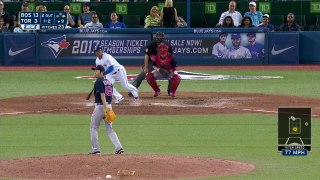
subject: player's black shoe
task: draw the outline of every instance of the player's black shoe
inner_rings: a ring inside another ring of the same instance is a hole
[[[91,152],[87,154],[89,155],[97,155],[102,153],[99,151],[94,151],[96,152]]]
[[[124,151],[122,147],[120,150],[119,148],[119,150],[114,153],[116,154],[120,154],[124,153]]]
[[[130,91],[128,94],[129,97],[133,97],[133,95]]]

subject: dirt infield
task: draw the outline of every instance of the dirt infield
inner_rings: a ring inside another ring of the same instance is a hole
[[[134,154],[128,155],[122,154],[124,155],[71,155],[51,157],[41,157],[17,159],[5,161],[0,161],[0,165],[1,169],[0,173],[0,177],[11,177],[37,179],[106,179],[106,175],[111,175],[115,179],[169,179],[186,178],[207,177],[222,176],[249,172],[253,170],[254,166],[249,164],[226,160],[206,158],[202,157],[194,157],[154,155],[140,155]]]
[[[126,96],[124,101],[119,105],[114,105],[113,108],[117,114],[131,114],[135,115],[142,114],[162,115],[199,114],[221,114],[244,113],[268,113],[277,114],[277,107],[290,106],[298,106],[311,107],[313,112],[313,116],[320,116],[320,104],[319,100],[310,98],[289,96],[258,94],[234,93],[219,93],[209,92],[205,93],[195,92],[177,92],[178,99],[173,99],[165,94],[161,94],[159,98],[153,98],[151,93],[140,93],[141,100],[142,100],[140,104],[133,103],[132,98]],[[66,114],[64,113],[77,114],[91,114],[93,109],[93,97],[90,101],[85,100],[87,94],[60,94],[58,95],[50,95],[26,97],[12,98],[0,100],[0,104],[1,108],[0,115],[34,114],[53,113]],[[31,102],[33,102],[31,106],[27,105]]]

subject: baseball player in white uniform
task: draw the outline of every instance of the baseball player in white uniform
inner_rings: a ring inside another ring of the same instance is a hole
[[[229,49],[226,52],[223,57],[223,58],[228,59],[245,59],[252,58],[251,54],[248,48],[246,48],[240,45],[241,43],[241,35],[238,33],[233,33],[231,36],[232,44],[233,46]]]
[[[127,79],[126,71],[122,65],[117,62],[117,60],[110,55],[102,51],[101,47],[96,47],[94,51],[95,54],[97,58],[96,59],[96,66],[100,65],[104,66],[105,70],[106,79],[108,79],[113,85],[116,79],[118,79],[120,83],[123,88],[132,93],[135,101],[139,100],[138,91],[138,89],[129,83]],[[113,87],[113,96],[116,98],[115,103],[117,104],[121,102],[124,99],[122,95]]]
[[[225,53],[227,49],[225,42],[226,42],[227,37],[227,33],[222,32],[222,33],[219,34],[219,37],[220,41],[213,46],[212,50],[212,54],[213,58],[222,58]]]

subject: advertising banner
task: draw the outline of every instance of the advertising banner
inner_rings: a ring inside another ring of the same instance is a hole
[[[268,36],[268,42],[269,64],[299,64],[299,33],[281,33],[277,34],[271,33]]]
[[[265,37],[265,33],[261,32],[247,32],[249,33],[226,32],[222,31],[217,33],[207,34],[166,34],[166,41],[170,43],[173,48],[173,53],[178,61],[184,64],[244,64],[248,63],[253,64],[262,64],[264,61],[264,55]]]
[[[3,37],[4,47],[4,65],[35,65],[37,64],[36,51],[36,41],[35,34],[33,33],[23,33],[19,34],[13,33],[5,33]]]
[[[131,63],[138,63],[133,60],[139,60],[139,63],[141,63],[144,55],[145,48],[148,42],[151,38],[151,34],[108,34],[104,33],[94,34],[83,34],[79,33],[73,34],[52,34],[41,33],[39,36],[39,47],[40,51],[39,56],[41,64],[86,64],[90,64],[94,63],[95,57],[93,51],[96,46],[101,47],[106,53],[110,54],[116,58],[120,62],[123,60],[131,60]]]
[[[306,32],[299,32],[300,36],[298,37],[300,37],[299,42],[300,40],[300,64],[320,64],[320,56],[319,52],[320,42],[320,31],[308,31]]]

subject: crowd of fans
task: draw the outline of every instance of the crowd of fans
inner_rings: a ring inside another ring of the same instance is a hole
[[[256,7],[256,3],[253,1],[249,2],[249,11],[247,12],[242,16],[240,12],[236,11],[236,7],[237,5],[236,1],[230,1],[228,8],[228,10],[222,13],[220,17],[219,21],[216,27],[230,28],[239,27],[243,28],[260,27],[266,28],[270,31],[301,31],[301,27],[295,21],[295,16],[292,12],[287,15],[286,21],[278,27],[270,23],[270,16],[267,14],[263,14],[259,11],[257,11]]]
[[[270,31],[301,31],[301,27],[295,22],[295,16],[292,12],[287,15],[286,22],[278,27],[270,23],[270,16],[267,14],[263,14],[256,9],[256,3],[253,1],[249,3],[248,12],[245,12],[243,16],[237,10],[237,2],[233,0],[229,2],[228,10],[222,13],[216,27],[229,28],[233,28],[237,27],[241,28],[262,27],[266,28]],[[68,22],[66,28],[126,28],[125,22],[120,22],[118,14],[114,11],[110,13],[110,18],[109,22],[103,25],[99,16],[96,12],[90,10],[90,5],[87,1],[82,4],[82,12],[76,19],[70,12],[70,5],[65,5],[63,11],[68,13]],[[158,6],[153,6],[150,10],[150,14],[145,17],[143,28],[166,27],[164,28],[187,27],[187,24],[183,18],[179,16],[176,8],[174,8],[172,0],[166,0],[163,8],[159,10]],[[7,12],[5,10],[5,5],[4,0],[0,0],[0,32],[25,32],[19,23],[19,12],[24,12],[28,11],[28,2],[23,1],[21,5],[21,9],[12,16]],[[34,9],[38,12],[44,12],[48,11],[45,5],[39,5]],[[120,0],[111,0],[115,2]]]

